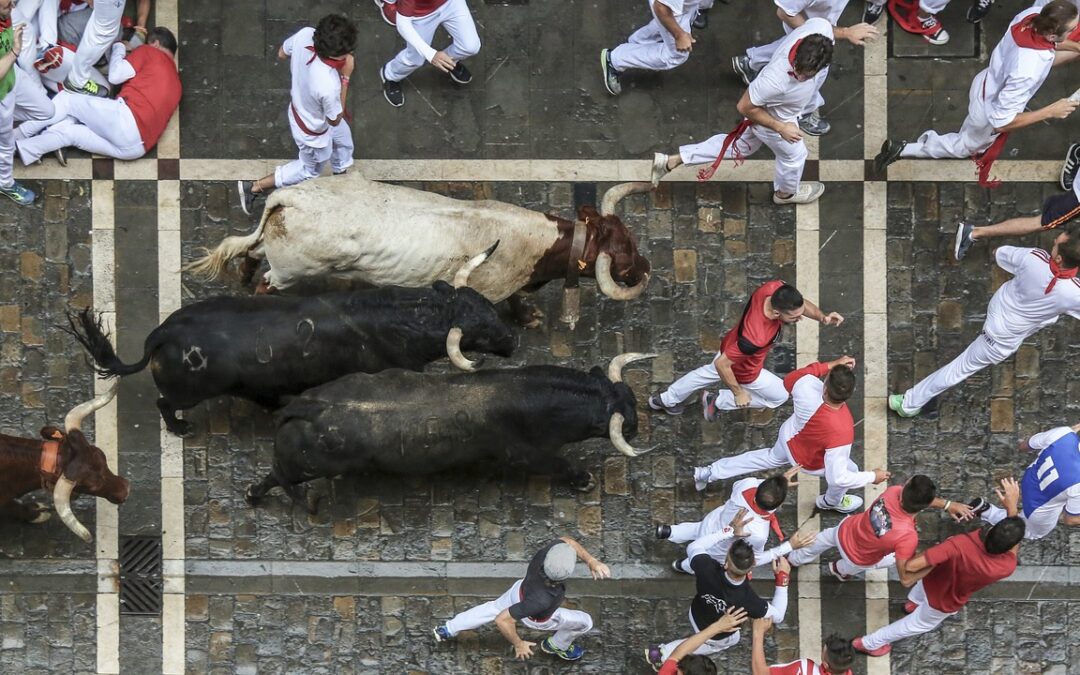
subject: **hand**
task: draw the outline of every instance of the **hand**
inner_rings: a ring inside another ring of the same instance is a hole
[[[1070,40],[1061,40],[1055,44],[1055,49],[1058,51],[1065,51],[1080,52],[1080,43]]]
[[[694,44],[696,41],[689,32],[684,32],[676,38],[676,49],[680,52],[691,52]]]
[[[806,547],[815,541],[817,533],[812,532],[808,533],[797,532],[788,540],[793,550],[797,550]]]
[[[23,32],[25,28],[25,23],[20,23],[13,26],[13,37],[11,54],[18,56],[21,52],[23,40]]]
[[[948,512],[955,522],[962,523],[972,519],[974,517],[974,513],[970,506],[967,505],[960,502],[952,502],[947,510]]]
[[[891,476],[891,472],[879,469],[874,469],[875,477],[873,481],[874,484],[879,484],[888,480]]]
[[[848,27],[844,32],[844,38],[856,46],[863,46],[866,41],[875,41],[880,35],[878,29],[866,23],[861,23]]]
[[[788,480],[787,488],[798,486],[799,483],[796,477],[801,469],[800,465],[796,464],[788,470],[784,472],[783,476]]]
[[[456,61],[448,56],[444,51],[438,51],[431,60],[431,64],[443,72],[449,72],[456,67]]]
[[[764,618],[754,619],[752,623],[753,629],[753,634],[764,636],[772,629],[773,625],[772,619],[766,617]]]
[[[520,643],[514,646],[515,658],[519,660],[526,660],[532,656],[532,649],[535,645],[535,642],[521,641]]]
[[[605,564],[594,558],[589,561],[588,566],[594,580],[598,580],[611,578],[611,573],[609,567]]]
[[[748,617],[745,609],[741,607],[736,607],[732,606],[711,626],[717,629],[717,633],[724,633],[732,631],[745,621]]]
[[[344,58],[344,64],[340,71],[341,77],[351,77],[355,66],[353,54],[347,54]]]
[[[850,369],[854,368],[856,364],[856,360],[852,357],[846,355],[827,363],[830,369],[840,365],[846,366]]]
[[[746,536],[745,527],[747,525],[753,520],[753,516],[748,515],[747,509],[743,508],[737,512],[735,516],[729,524],[729,526],[733,528],[734,535],[741,538]]]
[[[735,404],[737,408],[745,408],[749,406],[751,402],[751,395],[744,390],[740,388],[737,392],[733,392]]]
[[[772,568],[775,575],[781,572],[790,575],[791,569],[791,565],[786,557],[781,556],[773,561]]]
[[[1049,118],[1056,119],[1064,119],[1071,115],[1073,111],[1075,111],[1079,104],[1066,98],[1062,98],[1055,102],[1044,108]]]
[[[799,126],[793,123],[781,123],[776,130],[779,135],[786,141],[790,143],[795,143],[801,141],[803,138],[802,132]]]
[[[830,312],[822,317],[821,322],[822,325],[829,325],[840,326],[844,320],[843,316],[836,312]]]
[[[995,488],[995,492],[1007,511],[1013,511],[1017,508],[1020,497],[1020,486],[1016,479],[1012,477],[1001,479],[1001,489]]]

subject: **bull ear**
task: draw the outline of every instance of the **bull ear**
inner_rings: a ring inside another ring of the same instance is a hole
[[[63,440],[64,436],[63,432],[58,428],[54,426],[44,426],[40,433],[43,438],[47,440],[54,440],[58,441]]]
[[[432,284],[432,288],[436,291],[448,295],[453,295],[455,291],[454,287],[448,283],[442,280],[437,280]]]
[[[578,214],[578,218],[588,224],[594,224],[599,222],[601,218],[600,214],[594,206],[590,205],[584,205],[579,208]]]

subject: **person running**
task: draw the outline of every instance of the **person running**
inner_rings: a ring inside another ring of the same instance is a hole
[[[820,665],[809,658],[804,658],[782,665],[769,666],[766,658],[764,645],[765,637],[772,628],[774,622],[767,617],[752,621],[752,645],[751,650],[752,666],[751,675],[851,675],[851,667],[855,658],[851,640],[833,634],[825,638],[820,658]]]
[[[621,79],[625,71],[632,69],[659,71],[671,70],[687,61],[696,41],[691,34],[691,22],[698,12],[698,0],[648,0],[653,19],[635,31],[626,42],[610,50],[606,48],[601,50],[600,57],[603,81],[606,90],[613,96],[621,95],[622,87]]]
[[[718,675],[716,666],[707,656],[693,653],[706,643],[714,639],[717,635],[731,632],[747,619],[746,611],[738,607],[730,607],[719,619],[701,631],[682,642],[659,667],[649,660],[650,653],[646,650],[646,659],[660,675]]]
[[[35,193],[14,180],[13,172],[15,145],[14,121],[15,107],[15,91],[17,73],[16,60],[22,48],[23,24],[17,24],[0,31],[0,193],[22,206],[32,205],[36,198]],[[5,8],[4,1],[0,0],[0,18],[10,19],[11,5],[9,0]]]

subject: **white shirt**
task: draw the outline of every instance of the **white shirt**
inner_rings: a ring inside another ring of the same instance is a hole
[[[982,98],[987,118],[994,128],[1001,128],[1011,123],[1016,116],[1023,111],[1048,76],[1054,60],[1054,51],[1019,47],[1012,36],[1011,27],[1026,18],[1039,13],[1039,8],[1029,8],[1016,15],[1010,23],[1010,27],[992,52],[987,68],[976,75],[976,82],[982,82]]]
[[[786,36],[777,49],[768,63],[751,83],[748,89],[750,101],[755,105],[766,108],[770,115],[782,122],[794,123],[818,92],[818,84],[816,76],[800,83],[791,73],[792,67],[789,61],[789,54],[796,41],[813,34],[820,34],[834,41],[833,27],[827,20],[820,18],[812,18]]]
[[[1080,482],[1073,484],[1038,507],[1035,511],[1054,510],[1064,510],[1071,515],[1080,515]],[[1036,451],[1040,451],[1048,447],[1063,436],[1072,432],[1072,428],[1063,426],[1036,434],[1028,440],[1029,447]],[[1041,467],[1032,464],[1026,471],[1040,471]],[[1076,460],[1080,463],[1080,457]]]
[[[723,505],[710,512],[703,520],[700,540],[706,535],[718,532],[729,526],[740,509],[746,509],[747,513],[752,519],[744,528],[747,534],[745,538],[754,550],[756,566],[769,565],[775,559],[790,553],[792,549],[790,543],[784,542],[766,552],[765,547],[770,535],[771,527],[769,518],[754,511],[743,497],[744,491],[757,488],[764,480],[756,478],[746,478],[733,483],[731,498]],[[703,550],[719,562],[724,563],[733,539],[724,539]],[[689,546],[695,546],[696,541],[687,546],[689,558]]]
[[[1022,341],[1042,328],[1055,323],[1063,313],[1080,320],[1080,278],[1058,280],[1049,295],[1044,292],[1053,277],[1049,267],[1049,254],[1043,249],[1002,246],[997,249],[996,262],[1001,268],[1015,275],[997,290],[989,303],[983,331],[993,340],[1007,347],[1017,347]]]
[[[847,5],[849,0],[774,0],[776,6],[788,15],[793,17],[803,13],[807,19],[816,18],[822,18],[835,26]],[[793,30],[784,22],[785,33]]]
[[[307,129],[316,133],[312,134],[299,130],[307,146],[317,148],[326,147],[331,141],[330,126],[327,120],[336,118],[342,114],[341,97],[341,81],[339,72],[319,59],[308,47],[313,45],[314,28],[308,27],[302,29],[285,41],[281,49],[290,56],[291,84],[291,105]],[[296,122],[289,111],[290,123]]]

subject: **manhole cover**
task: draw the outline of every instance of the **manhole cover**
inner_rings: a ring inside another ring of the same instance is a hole
[[[120,606],[122,615],[160,615],[162,607],[162,546],[161,539],[157,537],[131,537],[121,537],[120,546]]]

